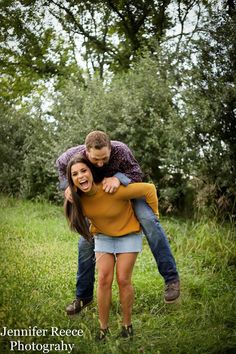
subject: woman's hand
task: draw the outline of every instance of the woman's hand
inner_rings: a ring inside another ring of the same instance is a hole
[[[65,198],[71,203],[73,203],[73,201],[70,187],[69,186],[65,189],[64,194]]]

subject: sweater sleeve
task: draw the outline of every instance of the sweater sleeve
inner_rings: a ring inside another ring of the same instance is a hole
[[[145,197],[146,201],[148,204],[152,209],[155,214],[159,215],[158,206],[158,201],[156,188],[154,184],[148,183],[132,183],[125,187],[124,186],[120,186],[116,192],[115,191],[114,195],[117,199],[121,199],[125,200],[134,199],[138,198]]]

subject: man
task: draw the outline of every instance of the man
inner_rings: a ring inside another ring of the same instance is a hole
[[[93,165],[96,174],[101,178],[104,190],[108,193],[113,193],[119,188],[120,184],[125,186],[133,182],[139,182],[143,179],[141,169],[130,150],[124,143],[116,141],[110,141],[109,137],[104,132],[98,131],[93,131],[86,136],[85,145],[80,145],[69,149],[60,156],[56,162],[59,174],[60,188],[65,190],[65,197],[71,201],[71,193],[66,178],[66,167],[71,157],[77,153],[81,154],[89,160]],[[179,297],[180,291],[180,286],[179,277],[174,258],[171,252],[167,238],[161,226],[157,217],[153,212],[144,199],[137,199],[133,201],[133,207],[137,218],[141,225],[158,267],[160,273],[163,277],[166,285],[165,290],[164,299],[166,303],[172,303]],[[76,286],[76,298],[66,309],[68,315],[72,315],[78,313],[92,302],[93,296],[95,266],[94,259],[94,247],[93,243],[87,241],[81,236],[79,242],[78,268]]]

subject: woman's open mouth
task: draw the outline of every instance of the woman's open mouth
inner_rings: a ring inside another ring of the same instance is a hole
[[[89,188],[89,184],[87,180],[83,181],[81,181],[80,184],[81,189],[86,190]]]

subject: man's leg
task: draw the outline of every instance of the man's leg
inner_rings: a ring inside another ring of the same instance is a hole
[[[93,241],[90,242],[81,236],[78,245],[78,269],[76,279],[76,299],[68,306],[66,310],[68,315],[73,315],[80,312],[82,309],[91,303],[93,299],[93,295],[95,275],[95,264],[94,243]]]
[[[175,260],[171,252],[168,240],[164,231],[162,228],[160,223],[156,216],[148,205],[144,199],[133,199],[133,205],[136,216],[140,223],[142,227],[144,233],[147,239],[153,255],[157,264],[160,273],[164,279],[166,284],[165,301],[168,302],[172,302],[179,297],[179,277],[176,265]]]

